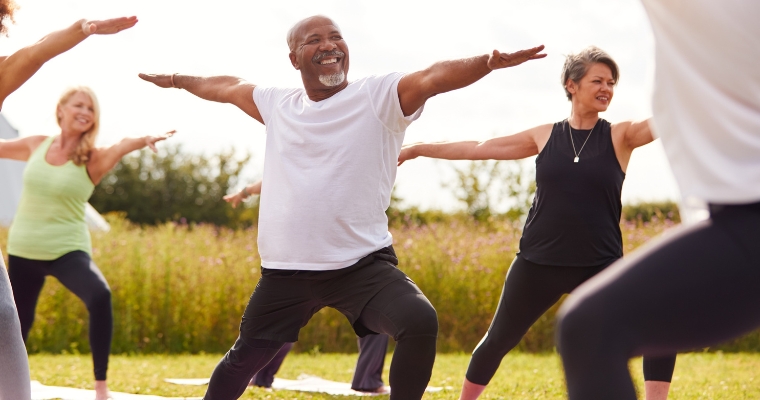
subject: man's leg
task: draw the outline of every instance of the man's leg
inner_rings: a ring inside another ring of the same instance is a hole
[[[256,373],[250,382],[253,385],[265,388],[271,388],[275,376],[282,364],[285,358],[295,343],[285,343],[280,349],[269,363]]]
[[[636,394],[627,369],[627,359],[638,354],[667,355],[679,350],[706,347],[737,336],[760,326],[760,312],[756,309],[760,301],[760,251],[756,248],[760,240],[760,213],[732,209],[716,215],[705,223],[685,229],[612,266],[580,287],[561,309],[558,326],[558,344],[563,360],[570,399],[636,399]]]
[[[204,400],[231,400],[239,398],[245,390],[253,376],[271,361],[284,344],[297,341],[299,330],[321,306],[311,298],[311,289],[312,281],[291,278],[297,272],[262,269],[262,275],[250,299],[242,317],[239,336],[233,346],[222,359],[213,372]]]
[[[397,342],[390,369],[391,400],[410,399],[418,400],[422,397],[430,379],[435,357],[438,326],[437,314],[428,300],[410,279],[394,281],[386,286],[368,302],[357,321],[370,330],[392,336]]]
[[[225,355],[213,371],[204,400],[229,400],[238,399],[244,392],[253,375],[269,363],[285,343],[259,339],[251,339],[247,344],[239,336],[234,345]]]
[[[375,335],[371,334],[358,339],[359,354],[352,382],[352,389],[359,391],[373,392],[383,388],[382,372],[389,339],[388,335],[382,334]]]

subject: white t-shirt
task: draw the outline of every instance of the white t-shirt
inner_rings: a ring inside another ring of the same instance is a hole
[[[310,100],[304,89],[254,88],[253,97],[266,126],[267,139],[260,208],[258,245],[263,268],[294,270],[333,270],[350,266],[366,255],[392,244],[385,214],[396,175],[398,157],[406,128],[421,114],[422,108],[409,117],[403,117],[396,86],[404,74],[394,73],[383,76],[372,76],[349,83],[346,88],[327,99],[317,102]]]
[[[653,107],[653,129],[660,136],[683,197],[694,197],[711,203],[726,204],[740,204],[760,201],[760,0],[642,0],[651,21],[655,37],[656,61]]]

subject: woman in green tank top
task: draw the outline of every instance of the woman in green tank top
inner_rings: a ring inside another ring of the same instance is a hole
[[[99,107],[94,93],[88,87],[76,87],[65,92],[59,101],[56,114],[61,133],[56,136],[33,136],[0,143],[0,157],[27,161],[23,179],[23,187],[18,209],[9,233],[8,244],[10,281],[14,291],[23,338],[27,338],[34,319],[36,302],[47,275],[52,275],[84,302],[90,315],[89,336],[94,365],[96,400],[109,398],[106,377],[112,332],[112,314],[110,289],[98,267],[92,262],[90,236],[85,221],[85,206],[96,185],[116,164],[127,153],[147,147],[156,152],[155,143],[171,136],[173,131],[163,135],[124,139],[116,145],[104,148],[94,147],[99,128]]]
[[[50,33],[38,42],[20,49],[9,56],[0,56],[0,109],[7,97],[22,85],[48,61],[80,43],[92,34],[113,34],[132,27],[138,22],[136,16],[97,21],[80,20],[66,28]],[[14,305],[14,300],[2,256],[0,251],[0,399],[31,400],[30,375],[26,352],[22,338],[18,315]],[[0,0],[0,35],[7,34],[8,21],[12,21],[17,7],[13,0]],[[12,158],[18,154],[13,142],[6,142],[0,138],[0,157]],[[98,399],[108,395],[106,387],[98,393]]]

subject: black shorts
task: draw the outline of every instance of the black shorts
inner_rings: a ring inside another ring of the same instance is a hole
[[[337,270],[319,271],[281,270],[262,268],[262,275],[250,299],[242,318],[240,330],[242,340],[261,339],[283,342],[294,342],[298,340],[298,333],[316,312],[325,307],[330,307],[336,309],[348,318],[358,336],[362,337],[373,332],[357,321],[366,304],[382,289],[394,281],[406,280],[412,285],[416,286],[404,273],[397,268],[398,260],[392,246],[388,246],[366,256],[351,266]]]

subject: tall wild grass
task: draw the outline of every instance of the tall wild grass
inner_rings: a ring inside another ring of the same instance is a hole
[[[106,277],[113,291],[114,323],[113,353],[190,353],[226,351],[236,338],[241,315],[261,273],[254,228],[236,231],[207,225],[188,226],[170,223],[153,227],[141,227],[114,216],[109,218],[112,227],[111,233],[93,235],[93,258]],[[446,352],[471,351],[485,332],[498,302],[504,278],[518,246],[520,228],[515,222],[497,220],[475,222],[465,217],[451,217],[424,224],[400,220],[391,229],[402,269],[420,286],[438,311],[440,327],[439,350]],[[38,304],[35,324],[30,334],[28,345],[30,352],[76,353],[89,351],[87,336],[88,316],[83,304],[53,278],[48,278]],[[318,313],[301,332],[297,350],[316,352],[356,352],[356,343],[352,329],[344,317],[334,310],[324,309]],[[626,253],[674,225],[673,221],[654,219],[650,221],[622,222]],[[553,323],[554,307],[533,326],[519,346],[520,350],[534,352],[551,351],[553,347]],[[760,350],[760,335],[754,334],[726,346],[725,350]],[[7,230],[0,230],[0,246],[6,248]]]

